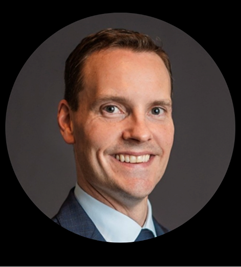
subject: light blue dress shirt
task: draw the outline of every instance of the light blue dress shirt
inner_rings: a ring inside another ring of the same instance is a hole
[[[156,233],[152,217],[152,209],[149,200],[147,204],[148,208],[147,218],[142,228],[139,224],[129,217],[125,215],[97,200],[88,194],[76,183],[74,193],[79,203],[83,208],[89,217],[93,222],[101,234],[107,242],[134,242],[137,237],[142,229],[146,228],[152,231],[156,238]]]

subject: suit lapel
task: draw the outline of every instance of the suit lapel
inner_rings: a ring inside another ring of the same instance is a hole
[[[72,188],[67,198],[61,207],[58,213],[53,219],[53,220],[58,222],[62,227],[76,234],[87,238],[94,239],[100,241],[105,241],[105,240],[96,227],[84,210],[75,197],[74,192],[74,188]]]

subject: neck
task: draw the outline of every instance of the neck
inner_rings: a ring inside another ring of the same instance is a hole
[[[129,217],[135,221],[141,226],[143,226],[145,222],[147,215],[147,201],[148,197],[147,197],[140,199],[136,199],[132,197],[122,194],[124,193],[119,193],[107,192],[95,187],[90,184],[83,183],[80,181],[78,181],[78,185],[87,193],[94,198],[108,206],[124,214]]]

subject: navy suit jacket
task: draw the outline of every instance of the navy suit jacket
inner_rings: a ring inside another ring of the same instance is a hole
[[[87,238],[96,240],[101,241],[106,241],[100,233],[94,224],[77,200],[74,194],[74,188],[72,188],[69,193],[68,197],[64,202],[57,214],[52,218],[53,221],[62,227],[76,234]],[[154,225],[158,237],[159,236],[167,232],[169,231],[157,222],[153,216]]]

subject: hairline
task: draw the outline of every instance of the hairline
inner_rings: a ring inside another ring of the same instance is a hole
[[[94,54],[103,51],[119,49],[132,51],[137,53],[144,52],[150,52],[156,54],[161,58],[169,74],[171,85],[171,99],[173,96],[173,79],[171,63],[168,55],[163,48],[163,44],[155,44],[154,40],[145,34],[125,29],[116,29],[108,28],[87,36],[81,41],[71,53],[67,59],[65,65],[65,92],[64,97],[68,102],[72,110],[78,110],[79,104],[78,98],[79,92],[83,91],[86,87],[84,83],[85,77],[84,69],[88,63],[88,59]]]

